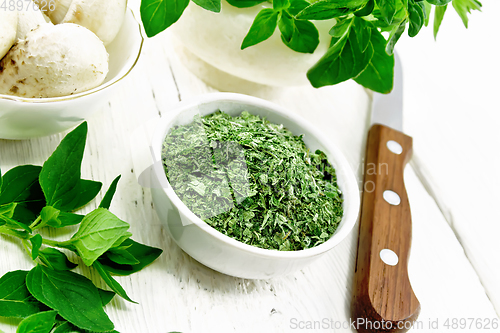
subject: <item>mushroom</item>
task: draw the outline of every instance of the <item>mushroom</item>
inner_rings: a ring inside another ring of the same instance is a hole
[[[54,0],[54,10],[46,13],[54,24],[67,23],[73,23],[78,24],[87,28],[93,32],[102,40],[105,45],[111,43],[118,33],[124,20],[127,4],[127,0]],[[40,0],[34,0],[37,5],[46,1]]]
[[[0,10],[0,59],[4,57],[14,44],[16,40],[16,36],[18,23],[18,15],[17,11]],[[0,66],[0,73],[2,70]]]
[[[38,8],[35,4],[30,2],[25,9],[18,12],[17,38],[17,40],[23,39],[26,37],[27,33],[37,28],[42,25],[47,23],[45,16],[42,11],[38,9]]]
[[[17,42],[0,62],[0,94],[7,94],[30,98],[56,97],[70,95],[85,91],[94,88],[103,82],[108,72],[108,54],[101,40],[89,30],[76,24],[67,23],[58,25],[45,24],[32,31],[27,33],[26,38]]]

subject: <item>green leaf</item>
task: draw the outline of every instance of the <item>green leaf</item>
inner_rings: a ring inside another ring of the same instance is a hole
[[[79,229],[68,242],[76,247],[77,252],[81,257],[83,261],[87,266],[91,266],[93,262],[115,244],[119,239],[131,234],[126,231],[130,228],[128,223],[121,220],[104,208],[98,208],[84,217],[82,221]]]
[[[38,257],[41,245],[42,245],[42,236],[39,234],[37,234],[32,237],[28,240],[31,242],[32,246],[32,259],[34,260]]]
[[[393,85],[394,63],[394,56],[389,56],[385,50],[386,41],[379,31],[373,28],[371,35],[371,42],[374,49],[374,54],[368,65],[365,69],[355,80],[357,83],[362,85],[367,88],[380,93],[389,93],[392,89]]]
[[[78,187],[80,192],[77,196],[78,200],[75,206],[72,210],[77,210],[75,209],[81,208],[87,205],[91,201],[95,198],[100,191],[102,187],[102,183],[90,180],[80,180]]]
[[[424,10],[425,18],[424,25],[427,27],[429,23],[431,11],[432,11],[432,5],[427,2],[428,1],[423,1],[425,12]]]
[[[52,333],[70,333],[74,332],[73,327],[69,322],[65,321],[58,325],[56,327]]]
[[[113,181],[105,195],[101,202],[99,206],[99,208],[104,208],[109,209],[113,197],[116,191],[118,182],[120,180],[121,176],[122,175],[118,175]]]
[[[46,248],[41,250],[39,254],[40,260],[47,266],[52,269],[57,270],[72,270],[79,265],[75,264],[68,260],[67,256],[59,250],[52,248]]]
[[[127,249],[113,248],[109,249],[106,253],[109,259],[118,264],[125,265],[135,265],[140,264],[140,261],[135,258]]]
[[[100,256],[99,261],[104,267],[108,272],[118,275],[129,275],[133,273],[138,272],[151,263],[159,257],[163,251],[157,248],[147,246],[134,241],[131,239],[126,239],[122,244],[122,246],[128,246],[127,251],[135,257],[140,263],[135,265],[127,265],[119,264],[114,262],[108,257],[106,253],[101,257]]]
[[[406,20],[402,22],[401,22],[399,26],[395,26],[390,33],[388,42],[387,42],[386,46],[386,50],[387,54],[392,55],[394,51],[394,48],[397,42],[403,33],[405,29],[406,25]]]
[[[115,292],[111,291],[105,290],[98,288],[99,293],[101,298],[102,304],[104,306],[111,302],[111,301],[114,297],[116,294]]]
[[[74,225],[81,223],[84,217],[84,215],[75,214],[73,213],[64,212],[60,212],[58,218],[61,223],[59,227],[63,227],[67,226]],[[54,227],[56,226],[52,225],[50,226]]]
[[[56,311],[48,311],[39,313],[30,316],[21,321],[17,329],[16,333],[49,333],[52,329],[55,323],[55,320],[57,313]]]
[[[34,220],[35,220],[40,211],[45,205],[45,199],[39,183],[38,178],[41,168],[40,166],[26,165],[11,168],[2,178],[2,183],[0,193],[0,205],[15,202],[18,204],[15,212],[12,218],[24,224],[28,225]]]
[[[85,215],[81,215],[67,212],[62,212],[50,206],[43,207],[41,214],[42,223],[37,228],[48,226],[55,228],[61,228],[72,225],[76,225],[82,221]]]
[[[126,300],[130,302],[138,304],[134,301],[130,299],[126,292],[123,288],[110,274],[105,268],[105,267],[101,265],[99,261],[95,261],[92,266],[96,269],[99,274],[109,287],[117,294]]]
[[[4,215],[0,214],[0,225],[6,225],[8,228],[16,230],[17,229],[22,229],[30,233],[33,231],[27,225],[16,220],[8,216],[12,214],[11,210],[14,206],[17,211],[17,203],[11,203],[13,204],[5,205],[3,206],[5,210],[7,210]]]
[[[409,20],[409,28],[408,33],[410,37],[414,37],[417,35],[424,24],[425,18],[425,9],[423,1],[417,2],[413,0],[409,0],[408,4]]]
[[[391,24],[393,20],[396,13],[397,7],[397,3],[401,0],[377,0],[375,1],[382,15],[382,17],[387,24]]]
[[[291,0],[290,6],[287,10],[287,11],[290,15],[295,16],[304,9],[311,4],[308,1],[304,0]]]
[[[447,5],[443,6],[436,6],[435,9],[434,20],[434,24],[433,29],[434,37],[436,40],[438,32],[443,19],[447,8]]]
[[[218,13],[221,11],[221,0],[193,0],[194,3],[201,7],[205,9],[213,12]]]
[[[69,271],[57,271],[38,265],[29,272],[26,281],[28,289],[36,299],[58,312],[60,316],[75,325],[83,329],[98,332],[104,332],[113,330],[114,326],[102,308],[102,301],[99,293],[97,289],[91,281],[83,276]]]
[[[85,146],[87,131],[87,123],[84,122],[64,138],[54,152],[44,164],[39,176],[39,181],[46,200],[46,204],[62,211],[71,211],[81,207],[81,202],[86,200],[96,188],[95,184],[88,183],[91,181],[84,181],[80,179],[81,175],[81,164]]]
[[[59,324],[52,333],[94,333],[87,330],[84,330],[75,326],[70,323],[66,321],[64,321]],[[107,333],[120,333],[115,330],[111,330],[113,331],[104,332]]]
[[[320,0],[313,3],[307,7],[297,14],[296,18],[302,20],[326,20],[342,16],[343,16],[358,9],[356,8],[340,7],[339,3],[328,0]]]
[[[15,210],[17,206],[17,203],[13,202],[12,203],[0,205],[0,216],[10,218],[12,218]]]
[[[60,210],[50,206],[47,206],[42,209],[40,215],[42,223],[38,226],[41,227],[48,225],[51,226],[56,227],[56,228],[61,226],[61,222],[59,219]]]
[[[239,8],[245,8],[252,7],[261,3],[265,2],[267,0],[227,0],[228,3],[233,6]]]
[[[274,10],[270,8],[265,8],[258,13],[242,43],[241,48],[242,50],[246,48],[257,44],[267,39],[272,36],[275,30],[277,25],[277,21],[279,12]]]
[[[300,21],[293,18],[288,13],[283,12],[279,21],[279,28],[281,32],[281,36],[283,43],[293,50],[302,53],[313,53],[319,44],[319,34],[314,24],[308,21]]]
[[[189,5],[189,0],[142,0],[140,8],[141,17],[147,36],[152,37],[163,31],[176,22],[181,16],[185,9]]]
[[[345,20],[340,20],[330,29],[329,33],[332,37],[339,38],[343,37],[346,33],[348,33],[350,29],[353,22],[353,20],[351,19],[347,19]]]
[[[436,6],[442,6],[446,5],[453,0],[425,0],[429,3]]]
[[[361,17],[370,15],[373,11],[375,6],[375,1],[373,0],[369,0],[366,5],[354,13],[356,16]]]
[[[36,300],[29,292],[26,286],[26,277],[29,272],[19,270],[17,271],[8,272],[0,278],[0,315],[4,317],[9,317],[24,318],[39,312],[43,305]]]
[[[38,180],[39,175],[42,168],[40,166],[26,165],[15,167],[8,171],[2,178],[2,182],[0,194],[0,204],[15,202],[20,203],[28,201],[44,201],[43,193],[40,190]],[[35,194],[35,198],[33,198],[33,194]]]
[[[344,36],[337,40],[335,44],[330,47],[325,55],[308,71],[307,76],[309,80],[314,87],[319,87],[336,84],[358,76],[367,66],[373,54],[373,47],[370,42],[371,29],[367,25],[366,21],[360,18],[354,17],[350,29],[346,32]]]
[[[481,11],[482,4],[479,1],[475,0],[452,0],[452,4],[455,10],[458,14],[462,20],[465,27],[468,28],[468,15],[466,14],[470,14],[472,10],[476,10]]]
[[[272,1],[273,7],[273,9],[277,11],[289,8],[291,4],[290,1],[291,0],[274,0]]]

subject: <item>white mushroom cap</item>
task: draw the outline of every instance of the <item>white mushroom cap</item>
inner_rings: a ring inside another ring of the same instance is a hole
[[[47,24],[43,14],[37,6],[33,3],[25,4],[28,7],[18,12],[17,40],[26,38],[27,33],[35,29],[44,24]]]
[[[108,55],[103,44],[96,35],[87,29],[78,25],[70,24],[51,25],[47,24],[42,26],[35,30],[28,33],[25,40],[19,41],[0,62],[0,93],[32,98],[45,97],[56,97],[70,95],[91,89],[101,84],[107,75],[108,69]]]
[[[4,57],[14,44],[16,40],[16,34],[18,22],[18,15],[17,11],[0,10],[0,59]]]
[[[73,23],[81,25],[87,28],[96,34],[103,42],[106,45],[113,41],[120,29],[125,16],[127,4],[127,0],[52,0],[54,5],[54,10],[46,13],[54,24],[65,23]],[[34,0],[38,5],[44,1],[38,0]]]
[[[62,22],[69,9],[70,6],[73,0],[52,0],[48,4],[46,0],[32,0],[40,7],[46,6],[44,12],[50,19],[54,24],[58,24]]]
[[[103,42],[106,45],[112,42],[118,33],[124,20],[127,4],[127,0],[73,0],[68,12],[63,20],[63,23],[73,23],[81,25],[93,31]]]

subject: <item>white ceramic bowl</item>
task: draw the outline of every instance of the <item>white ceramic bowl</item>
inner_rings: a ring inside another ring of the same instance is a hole
[[[24,98],[0,94],[0,139],[25,139],[49,135],[61,132],[74,126],[83,121],[106,102],[119,81],[123,79],[134,67],[137,62],[141,52],[143,41],[140,27],[131,10],[128,10],[121,28],[114,41],[106,47],[109,54],[109,73],[101,85],[91,90],[74,95],[52,98]]]
[[[326,242],[316,247],[298,251],[279,251],[262,249],[245,244],[220,233],[197,217],[179,198],[168,183],[161,163],[155,163],[152,182],[160,185],[151,187],[155,208],[162,222],[166,223],[167,229],[174,240],[184,251],[201,263],[217,271],[234,276],[253,279],[266,279],[291,273],[302,268],[328,251],[341,242],[348,234],[356,223],[360,203],[358,186],[354,175],[347,161],[339,149],[332,144],[316,129],[306,121],[280,106],[257,98],[239,94],[227,93],[215,93],[197,97],[190,101],[183,102],[169,111],[157,126],[152,139],[152,151],[157,160],[161,159],[162,145],[166,135],[173,126],[188,124],[196,114],[206,115],[221,110],[233,116],[239,115],[243,110],[259,115],[274,123],[282,124],[296,135],[304,134],[304,142],[312,151],[319,149],[325,152],[337,172],[338,184],[343,194],[344,215],[334,235]]]

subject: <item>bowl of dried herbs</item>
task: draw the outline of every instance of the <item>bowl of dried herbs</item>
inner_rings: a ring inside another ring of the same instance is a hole
[[[158,125],[152,141],[152,151],[162,162],[155,164],[152,192],[156,211],[174,240],[185,252],[204,265],[223,273],[243,278],[264,279],[291,273],[303,267],[331,249],[346,237],[355,224],[359,209],[359,191],[354,174],[341,152],[316,129],[301,118],[274,104],[254,97],[229,93],[217,93],[198,97],[194,100],[180,103]]]

